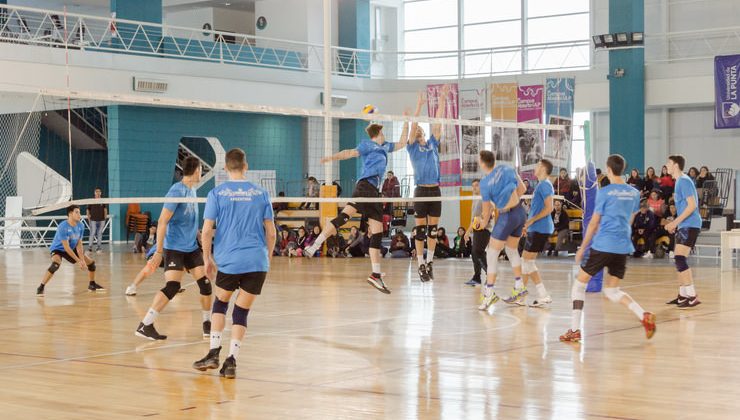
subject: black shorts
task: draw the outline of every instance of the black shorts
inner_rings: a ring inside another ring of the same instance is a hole
[[[442,204],[441,201],[435,201],[431,202],[415,202],[414,205],[415,218],[437,217],[437,218],[441,216],[441,208]],[[439,186],[431,187],[416,186],[414,194],[415,198],[426,197],[441,197],[441,191]]]
[[[189,271],[197,267],[200,267],[204,265],[204,261],[201,249],[197,249],[191,252],[183,252],[172,250],[164,249],[163,261],[164,261],[165,272],[173,270],[180,271],[187,270]]]
[[[350,202],[348,204],[356,209],[361,214],[368,219],[382,222],[383,218],[382,213],[383,203],[379,201],[378,202],[368,203],[356,203]],[[376,187],[365,179],[358,181],[353,192],[352,197],[365,198],[379,198],[381,195]]]
[[[51,256],[58,255],[65,260],[72,264],[77,264],[77,261],[71,256],[64,251],[62,251],[56,250],[51,252]],[[79,258],[80,258],[77,252],[76,248],[72,250],[75,255]]]
[[[594,249],[591,249],[587,260],[583,263],[581,267],[585,272],[591,276],[593,276],[604,268],[608,268],[609,275],[623,280],[626,270],[627,254],[618,254],[598,251]]]
[[[675,243],[678,244],[693,248],[700,232],[700,228],[680,228],[676,230],[675,237]]]
[[[524,248],[525,251],[530,252],[539,253],[543,251],[551,235],[546,234],[537,232],[528,232],[526,238]]]
[[[162,258],[158,267],[161,268],[165,267],[164,266],[164,258]],[[148,258],[147,257],[147,261],[151,261],[151,260],[155,254],[151,254],[153,255]]]
[[[239,288],[252,295],[260,295],[264,283],[266,278],[266,272],[254,272],[239,274],[227,274],[219,271],[216,278],[216,286],[222,289],[232,292]]]

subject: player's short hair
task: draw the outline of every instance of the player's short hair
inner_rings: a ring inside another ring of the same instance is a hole
[[[199,159],[193,156],[188,156],[184,161],[182,167],[183,176],[189,176],[195,173],[197,169],[201,167],[201,163]]]
[[[479,154],[481,161],[489,167],[493,168],[495,165],[495,156],[492,151],[485,150],[481,150]]]
[[[226,153],[225,158],[225,163],[227,170],[232,171],[242,170],[243,171],[246,167],[246,154],[242,149],[238,148],[233,148]]]
[[[101,191],[102,194],[102,189],[101,187],[97,187],[93,190],[96,191]]]
[[[671,155],[667,158],[678,165],[680,170],[683,171],[686,161],[685,157],[682,155]]]
[[[383,128],[383,125],[375,123],[370,123],[366,128],[366,132],[371,139],[375,138],[379,135]]]
[[[541,158],[540,163],[545,167],[547,175],[551,175],[553,169],[553,165],[551,161],[547,159],[542,159]]]
[[[75,211],[74,210],[81,208],[77,205],[71,205],[67,207],[67,216],[68,216]]]
[[[613,176],[622,176],[623,172],[626,167],[626,161],[620,154],[614,154],[609,156],[606,163],[607,167],[611,169]]]

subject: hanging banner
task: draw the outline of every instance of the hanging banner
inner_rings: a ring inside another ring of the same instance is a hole
[[[493,121],[502,121],[517,122],[517,89],[518,85],[515,83],[499,83],[497,84],[492,84],[490,89],[491,95],[491,117]],[[503,162],[513,165],[516,159],[518,132],[517,128],[492,128],[492,146],[497,162]]]
[[[460,147],[459,141],[457,125],[449,124],[445,124],[442,128],[442,139],[440,139],[440,148],[439,152],[440,166],[440,187],[455,187],[461,185]],[[446,108],[442,118],[459,119],[458,100],[459,92],[457,83],[448,84],[449,89]],[[428,116],[436,116],[438,98],[442,88],[442,84],[427,85]]]
[[[484,127],[474,126],[461,126],[461,141],[462,175],[463,185],[469,185],[473,180],[481,176],[478,165],[478,153],[485,147],[484,131]],[[467,120],[484,120],[486,108],[486,101],[487,89],[472,89],[459,91],[460,111],[460,118]]]
[[[523,178],[534,178],[533,172],[536,165],[543,156],[543,131],[538,129],[518,129],[518,142],[520,162],[520,168]],[[542,123],[542,115],[544,87],[541,85],[531,85],[529,86],[520,86],[518,89],[517,122],[536,123]]]
[[[546,116],[545,123],[550,124],[561,125],[565,127],[565,131],[557,130],[548,130],[545,145],[544,157],[552,161],[554,168],[568,168],[571,148],[574,105],[574,96],[575,78],[549,78],[546,80],[545,93],[545,110]]]
[[[740,100],[738,97],[738,70],[740,67],[740,55],[734,55],[730,56],[715,56],[715,129],[740,128]]]

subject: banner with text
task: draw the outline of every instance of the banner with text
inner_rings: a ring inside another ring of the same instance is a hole
[[[485,131],[484,127],[474,126],[461,126],[462,173],[463,185],[468,185],[474,179],[481,177],[478,165],[478,154],[485,146]],[[479,89],[461,90],[459,93],[460,107],[460,118],[467,120],[484,120],[485,118],[487,89]]]
[[[575,78],[549,78],[546,80],[545,93],[545,123],[564,126],[566,131],[556,130],[548,130],[545,143],[544,157],[552,161],[554,168],[568,168],[571,149],[574,106],[574,98]]]
[[[523,178],[534,178],[533,171],[537,163],[543,156],[544,147],[543,144],[543,131],[539,129],[518,129],[518,140],[520,164],[520,168]],[[542,115],[544,88],[543,85],[530,85],[528,86],[519,86],[518,91],[517,122],[534,123],[542,123]]]
[[[442,127],[442,137],[440,140],[440,150],[439,150],[441,185],[443,187],[453,187],[461,185],[460,146],[459,142],[457,125],[449,124]],[[442,118],[459,119],[458,103],[459,97],[458,83],[449,84],[449,90],[445,108]],[[436,116],[438,99],[443,86],[441,83],[434,85],[427,85],[427,94],[428,116]]]
[[[715,129],[740,128],[740,100],[738,97],[738,70],[740,67],[740,55],[734,55],[730,56],[715,56]]]
[[[492,84],[490,89],[491,95],[491,116],[493,121],[502,121],[517,122],[517,89],[518,85],[515,83],[499,83],[497,84]],[[518,132],[517,128],[492,128],[492,146],[497,162],[504,162],[513,165],[516,159]]]

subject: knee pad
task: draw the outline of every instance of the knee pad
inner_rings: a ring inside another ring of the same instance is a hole
[[[426,238],[426,234],[422,228],[422,226],[419,226],[416,231],[415,238],[415,240],[419,241],[424,242]]]
[[[604,287],[603,292],[606,298],[615,303],[620,301],[626,294],[617,287],[615,288],[605,288]]]
[[[539,270],[538,269],[536,265],[534,260],[532,260],[524,259],[521,265],[523,274],[530,274],[535,272]]]
[[[381,249],[382,239],[382,233],[376,233],[371,235],[369,247],[375,249]]]
[[[680,273],[689,269],[689,267],[687,263],[687,260],[685,256],[677,255],[676,254],[674,261],[677,271]]]
[[[437,237],[437,231],[438,225],[427,225],[427,236],[430,238],[436,239]]]
[[[241,307],[235,304],[232,315],[232,319],[233,325],[240,325],[246,328],[247,324],[247,317],[250,310]]]
[[[60,268],[60,264],[55,262],[52,262],[48,269],[48,272],[52,274],[53,274]]]
[[[212,312],[214,313],[218,313],[224,315],[225,315],[228,309],[228,302],[224,302],[220,300],[217,298],[215,298],[213,303]]]
[[[486,250],[486,257],[487,267],[486,272],[488,273],[497,274],[498,256],[500,251],[495,250],[493,247],[489,246]]]
[[[179,291],[180,289],[180,282],[172,281],[167,281],[165,287],[162,288],[161,291],[170,301]]]
[[[585,300],[585,296],[587,284],[581,282],[576,279],[573,283],[571,291],[571,297],[573,301],[573,309],[582,309],[583,305],[583,301]],[[578,304],[575,302],[580,302]]]
[[[506,254],[510,262],[512,267],[517,267],[521,266],[521,258],[516,248],[511,248],[507,246],[505,249]]]
[[[350,216],[345,213],[341,212],[340,213],[335,219],[334,219],[329,222],[334,225],[336,229],[338,229],[342,226],[347,223],[347,222],[350,218]]]
[[[96,270],[96,266],[94,261],[86,266],[89,272],[95,272]]]
[[[200,290],[200,294],[204,296],[210,296],[212,293],[212,287],[211,283],[208,279],[208,278],[204,276],[200,279],[196,281],[198,285]]]

